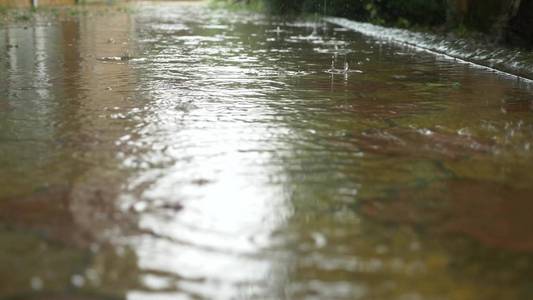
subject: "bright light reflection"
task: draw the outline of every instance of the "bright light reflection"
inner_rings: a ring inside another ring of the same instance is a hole
[[[154,100],[146,117],[147,127],[139,129],[141,139],[135,142],[140,148],[150,144],[151,151],[143,160],[165,162],[171,161],[156,171],[140,172],[138,178],[131,180],[138,185],[149,183],[142,196],[142,201],[167,207],[183,204],[183,209],[164,215],[158,210],[147,210],[140,214],[140,227],[154,233],[136,244],[141,269],[165,272],[180,279],[173,282],[146,280],[145,284],[157,289],[163,286],[206,297],[234,297],[237,290],[265,289],[274,268],[272,258],[262,250],[269,245],[272,232],[284,223],[290,212],[283,187],[272,180],[283,176],[281,167],[269,162],[273,152],[258,152],[268,148],[274,135],[287,132],[287,128],[277,128],[264,121],[276,114],[265,104],[269,100],[266,92],[278,83],[259,79],[260,70],[253,70],[254,76],[246,75],[251,69],[224,65],[208,68],[204,65],[188,70],[197,79],[187,84],[188,90],[162,82],[150,82]],[[131,292],[128,299],[157,298],[161,295]],[[166,78],[165,68],[159,68],[163,74],[157,74],[157,78]],[[241,62],[256,61],[254,57],[248,57]],[[131,165],[135,160],[124,159]],[[228,61],[235,61],[229,56]]]

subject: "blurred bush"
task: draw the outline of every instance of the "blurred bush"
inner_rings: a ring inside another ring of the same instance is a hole
[[[446,0],[294,0],[290,1],[284,0],[248,0],[247,3],[260,1],[263,2],[264,7],[273,13],[280,14],[313,13],[346,17],[383,24],[401,25],[416,24],[432,25],[443,24],[446,19]]]

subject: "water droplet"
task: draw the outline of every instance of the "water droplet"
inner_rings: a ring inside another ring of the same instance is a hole
[[[135,203],[133,207],[136,212],[140,212],[144,211],[147,207],[148,206],[146,202],[142,201]]]
[[[31,288],[34,290],[40,290],[42,289],[44,285],[42,279],[39,277],[32,277],[31,280]]]
[[[85,278],[82,276],[78,274],[76,274],[71,277],[71,283],[76,287],[82,287],[85,283]]]
[[[315,232],[311,234],[311,236],[313,239],[317,248],[321,248],[327,245],[327,241],[326,237],[322,234],[318,232]]]
[[[466,128],[462,128],[458,130],[458,134],[464,136],[469,136],[471,135],[470,131]]]

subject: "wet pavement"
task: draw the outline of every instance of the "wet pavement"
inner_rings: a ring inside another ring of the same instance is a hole
[[[533,204],[533,90],[528,82],[401,45],[389,43],[316,20],[280,19],[252,13],[223,11],[192,3],[146,3],[117,8],[89,8],[58,17],[38,14],[29,21],[0,24],[0,299],[484,299],[533,299],[533,223],[530,214]]]

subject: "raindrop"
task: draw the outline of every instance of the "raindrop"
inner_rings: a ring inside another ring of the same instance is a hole
[[[74,286],[78,287],[78,288],[83,286],[85,284],[85,280],[84,277],[78,274],[71,276],[71,282]]]
[[[146,202],[142,201],[135,203],[133,207],[134,211],[139,212],[140,212],[144,211],[147,207],[148,206]]]
[[[34,290],[40,290],[42,289],[44,284],[43,283],[42,279],[39,277],[32,277],[31,280],[31,288]]]
[[[321,248],[327,245],[327,241],[326,237],[322,234],[317,232],[315,232],[311,234],[311,236],[313,239],[317,248]]]

